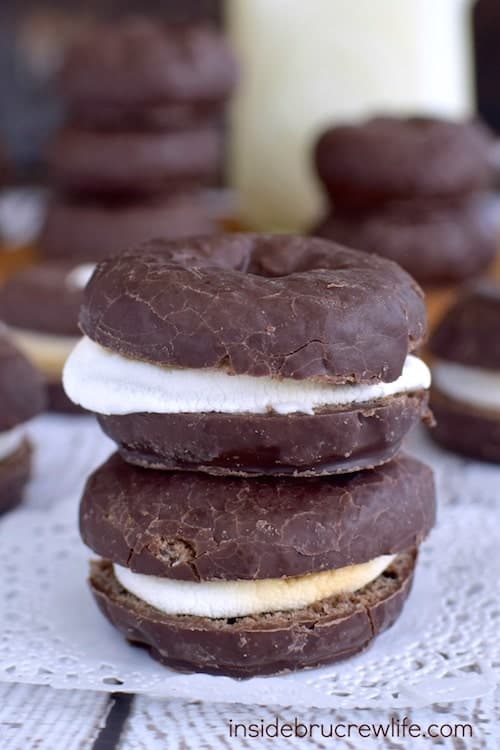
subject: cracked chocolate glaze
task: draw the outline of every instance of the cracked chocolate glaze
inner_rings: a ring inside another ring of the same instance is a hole
[[[411,588],[417,553],[413,550],[402,553],[383,574],[357,593],[324,599],[309,607],[285,613],[219,620],[198,617],[165,615],[124,590],[117,581],[109,563],[101,562],[92,564],[90,582],[91,590],[102,613],[129,641],[146,646],[153,657],[168,667],[181,671],[199,671],[241,678],[287,672],[299,669],[310,668],[344,659],[366,648],[378,634],[392,625],[399,615]]]
[[[370,209],[392,200],[411,198],[451,197],[489,188],[492,183],[491,151],[493,136],[487,128],[477,122],[457,122],[428,117],[376,117],[358,125],[341,125],[328,129],[320,138],[316,146],[315,159],[319,176],[337,208],[344,210]]]
[[[424,391],[413,394],[401,394],[374,402],[322,410],[313,415],[297,414],[281,415],[272,413],[263,415],[206,413],[194,414],[162,414],[140,413],[118,416],[98,415],[98,420],[105,433],[117,443],[120,454],[126,461],[142,466],[157,469],[201,471],[216,475],[234,475],[317,476],[351,472],[376,466],[390,460],[396,454],[409,430],[422,419],[433,421],[427,406],[428,394]]]
[[[81,329],[94,341],[125,356],[162,365],[199,368],[222,367],[235,374],[322,379],[335,383],[384,381],[389,383],[399,377],[407,354],[420,346],[425,336],[426,318],[423,294],[417,284],[397,265],[379,257],[351,250],[321,239],[283,236],[249,235],[221,235],[178,241],[158,240],[100,264],[86,292],[80,318]]]
[[[372,471],[322,479],[234,478],[216,478],[197,473],[157,472],[131,466],[115,454],[90,477],[85,488],[80,509],[80,529],[84,542],[99,555],[139,573],[193,581],[253,579],[295,576],[367,562],[381,555],[396,554],[419,544],[433,526],[435,518],[435,493],[432,471],[415,459],[403,455]]]
[[[65,98],[71,105],[80,104],[133,107],[154,106],[177,103],[184,105],[193,102],[207,103],[225,100],[234,89],[238,78],[238,67],[222,33],[208,24],[174,25],[162,24],[143,17],[134,17],[93,26],[69,47],[59,79],[59,85]]]
[[[7,458],[0,462],[0,515],[12,509],[21,503],[24,489],[30,477],[31,471],[31,466],[32,446],[28,440],[24,440],[18,450]]]
[[[78,323],[79,310],[83,301],[83,290],[75,285],[68,284],[68,276],[75,267],[75,262],[61,260],[60,262],[48,262],[24,269],[11,276],[0,290],[0,318],[10,326],[34,332],[71,337],[79,337]]]
[[[44,389],[42,377],[39,373],[27,359],[11,342],[5,335],[0,334],[0,433],[9,430],[27,421],[43,411],[46,405],[46,394]],[[18,305],[22,304],[18,298]]]
[[[432,355],[440,359],[472,367],[500,371],[500,283],[487,279],[472,284],[448,311],[432,335],[429,345]]]

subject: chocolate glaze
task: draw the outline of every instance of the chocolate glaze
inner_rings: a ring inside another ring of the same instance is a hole
[[[196,234],[210,234],[217,231],[204,194],[199,191],[184,193],[180,191],[174,195],[138,200],[105,200],[95,201],[57,197],[50,203],[39,243],[42,256],[55,259],[73,258],[75,262],[101,261],[157,236],[176,238]]]
[[[435,330],[429,343],[430,351],[435,357],[468,366],[500,371],[500,284],[492,280],[483,280],[471,286],[448,312]]]
[[[23,423],[37,415],[46,407],[46,397],[42,377],[33,366],[5,335],[0,335],[0,432],[7,431]]]
[[[238,76],[237,66],[222,33],[208,25],[171,26],[143,18],[136,17],[93,26],[68,49],[60,79],[60,86],[65,99],[72,103],[81,103],[141,107],[161,104],[222,101],[227,98],[234,89]]]
[[[422,284],[437,284],[457,282],[478,274],[490,265],[496,254],[500,225],[499,220],[500,212],[498,200],[486,195],[473,195],[454,201],[432,200],[391,203],[374,212],[349,213],[333,212],[317,227],[313,230],[312,234],[383,256],[397,262]]]
[[[83,289],[67,283],[68,274],[75,268],[75,262],[66,261],[39,264],[22,270],[11,276],[0,289],[0,318],[10,326],[39,333],[72,337],[79,337],[78,318],[83,298]]]
[[[77,103],[70,106],[69,123],[91,130],[100,130],[108,132],[166,132],[193,128],[199,126],[203,127],[210,123],[216,123],[223,119],[224,102],[215,102],[198,101],[194,102],[179,102],[168,104],[159,104],[140,107],[129,105],[109,104],[105,102],[95,103]]]
[[[474,407],[455,400],[432,388],[432,405],[437,421],[437,426],[431,433],[432,438],[450,450],[469,457],[500,464],[500,413]]]
[[[158,472],[131,466],[115,454],[89,477],[80,507],[80,529],[84,542],[100,556],[141,573],[182,580],[224,580],[270,578],[301,575],[369,561],[381,555],[398,553],[419,544],[434,524],[436,508],[433,476],[430,469],[415,459],[402,455],[382,467],[354,474],[318,479],[255,478],[251,479],[213,477],[197,473]]]
[[[490,132],[477,122],[454,122],[425,117],[400,118],[394,117],[377,117],[359,125],[342,125],[331,128],[324,133],[317,143],[315,157],[319,175],[337,208],[348,210],[373,207],[395,199],[436,197],[451,197],[485,189],[492,184],[491,150],[493,138]]]
[[[48,154],[48,165],[51,176],[55,184],[69,191],[94,194],[99,193],[115,195],[142,195],[179,189],[179,187],[215,183],[222,157],[222,143],[220,131],[215,125],[201,125],[194,128],[163,132],[116,132],[92,131],[74,127],[68,127],[60,131]]]
[[[411,588],[416,553],[408,552],[398,557],[387,571],[365,588],[353,594],[324,600],[310,607],[286,613],[222,620],[213,620],[198,617],[165,615],[124,591],[114,576],[109,563],[93,564],[90,581],[92,592],[104,616],[121,631],[129,641],[146,646],[153,657],[168,667],[181,671],[198,671],[241,678],[294,671],[298,669],[310,668],[344,659],[366,648],[378,634],[392,625],[399,615]]]
[[[6,459],[0,461],[0,515],[16,507],[22,500],[24,488],[30,477],[32,448],[28,440],[25,440],[17,451]]]
[[[313,476],[350,472],[373,467],[391,459],[397,452],[405,435],[421,419],[430,419],[427,404],[427,392],[421,393],[400,395],[375,402],[321,411],[313,415],[298,414],[280,415],[273,413],[263,415],[206,413],[198,414],[160,414],[144,413],[116,416],[99,415],[98,420],[105,433],[116,442],[123,459],[150,468],[205,471],[212,474]]]
[[[80,319],[82,329],[92,340],[125,356],[165,365],[200,368],[223,367],[233,373],[266,376],[323,379],[339,383],[352,382],[393,381],[400,375],[407,354],[422,343],[427,325],[422,291],[404,271],[390,261],[348,249],[320,239],[282,236],[221,235],[190,240],[168,241],[159,240],[101,264],[88,287]]]

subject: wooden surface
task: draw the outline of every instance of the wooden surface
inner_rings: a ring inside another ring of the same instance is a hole
[[[0,282],[9,275],[22,268],[32,264],[37,261],[37,254],[35,248],[31,246],[28,246],[0,252]]]
[[[273,721],[277,717],[282,721],[291,721],[298,713],[292,709],[273,710],[269,707],[190,704],[175,700],[170,701],[138,696],[128,696],[79,691],[57,691],[50,688],[11,684],[0,684],[0,750],[186,750],[256,748],[314,748],[320,750],[335,747],[372,750],[374,746],[368,738],[346,743],[330,739],[242,740],[229,736],[229,722]],[[394,738],[376,746],[394,750],[410,750],[414,747],[438,747],[442,750],[497,750],[500,731],[500,697],[498,693],[489,698],[464,702],[457,707],[443,705],[411,712],[411,719],[426,727],[430,722],[451,723],[456,721],[470,722],[474,729],[474,738],[465,742],[451,739],[439,742],[428,739],[416,742]],[[378,711],[361,711],[345,713],[312,710],[298,715],[298,719],[310,722],[367,722],[390,721],[396,712]],[[398,718],[403,719],[406,713],[401,712]]]

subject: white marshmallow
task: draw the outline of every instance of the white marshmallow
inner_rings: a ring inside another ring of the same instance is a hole
[[[391,563],[395,556],[385,555],[365,563],[298,577],[255,580],[192,582],[181,581],[136,573],[118,565],[113,565],[116,578],[128,592],[166,614],[181,614],[212,618],[227,618],[298,609],[333,596],[355,592],[367,585],[381,574]]]
[[[395,394],[427,389],[430,384],[430,372],[424,362],[411,355],[407,357],[402,374],[396,381],[389,383],[335,385],[304,380],[284,379],[235,375],[216,369],[197,369],[165,367],[127,358],[104,348],[84,337],[70,355],[63,372],[63,384],[68,397],[75,403],[90,411],[108,415],[119,415],[144,412],[163,414],[172,413],[239,413],[262,414],[272,411],[281,414],[300,413],[313,414],[317,408],[373,401]]]
[[[20,447],[24,439],[24,429],[22,426],[18,426],[10,430],[0,433],[0,461],[7,459],[15,453]]]
[[[445,395],[456,400],[475,407],[496,410],[500,411],[500,372],[471,367],[447,361],[436,361],[433,367],[433,380],[437,389]]]
[[[70,288],[79,290],[84,289],[92,276],[97,264],[87,263],[89,264],[82,264],[72,269],[66,278],[66,285]]]

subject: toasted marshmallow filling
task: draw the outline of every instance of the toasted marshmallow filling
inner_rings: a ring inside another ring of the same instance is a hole
[[[386,383],[335,385],[307,380],[283,379],[230,374],[223,370],[214,368],[198,369],[165,367],[127,358],[103,348],[85,336],[72,352],[64,368],[63,384],[68,397],[75,403],[90,411],[106,415],[120,415],[134,413],[240,413],[263,414],[271,411],[281,414],[301,413],[310,414],[322,407],[344,405],[374,401],[396,394],[427,389],[430,384],[430,372],[424,362],[411,355],[407,357],[401,376],[393,383]]]
[[[500,411],[500,371],[494,371],[476,368],[442,360],[436,362],[433,368],[433,381],[437,389],[445,395],[453,399],[474,407],[490,409]]]
[[[22,426],[18,426],[10,430],[0,433],[0,461],[7,459],[15,453],[20,447],[24,439],[24,429]]]
[[[65,361],[79,341],[78,337],[61,336],[29,331],[17,328],[9,328],[12,339],[17,346],[46,377],[49,381],[56,382],[60,381]]]
[[[128,592],[166,614],[189,615],[212,618],[228,618],[299,609],[330,597],[354,592],[367,585],[380,575],[391,563],[395,556],[385,555],[365,563],[298,577],[254,580],[187,582],[136,573],[117,564],[113,565],[116,578]]]

